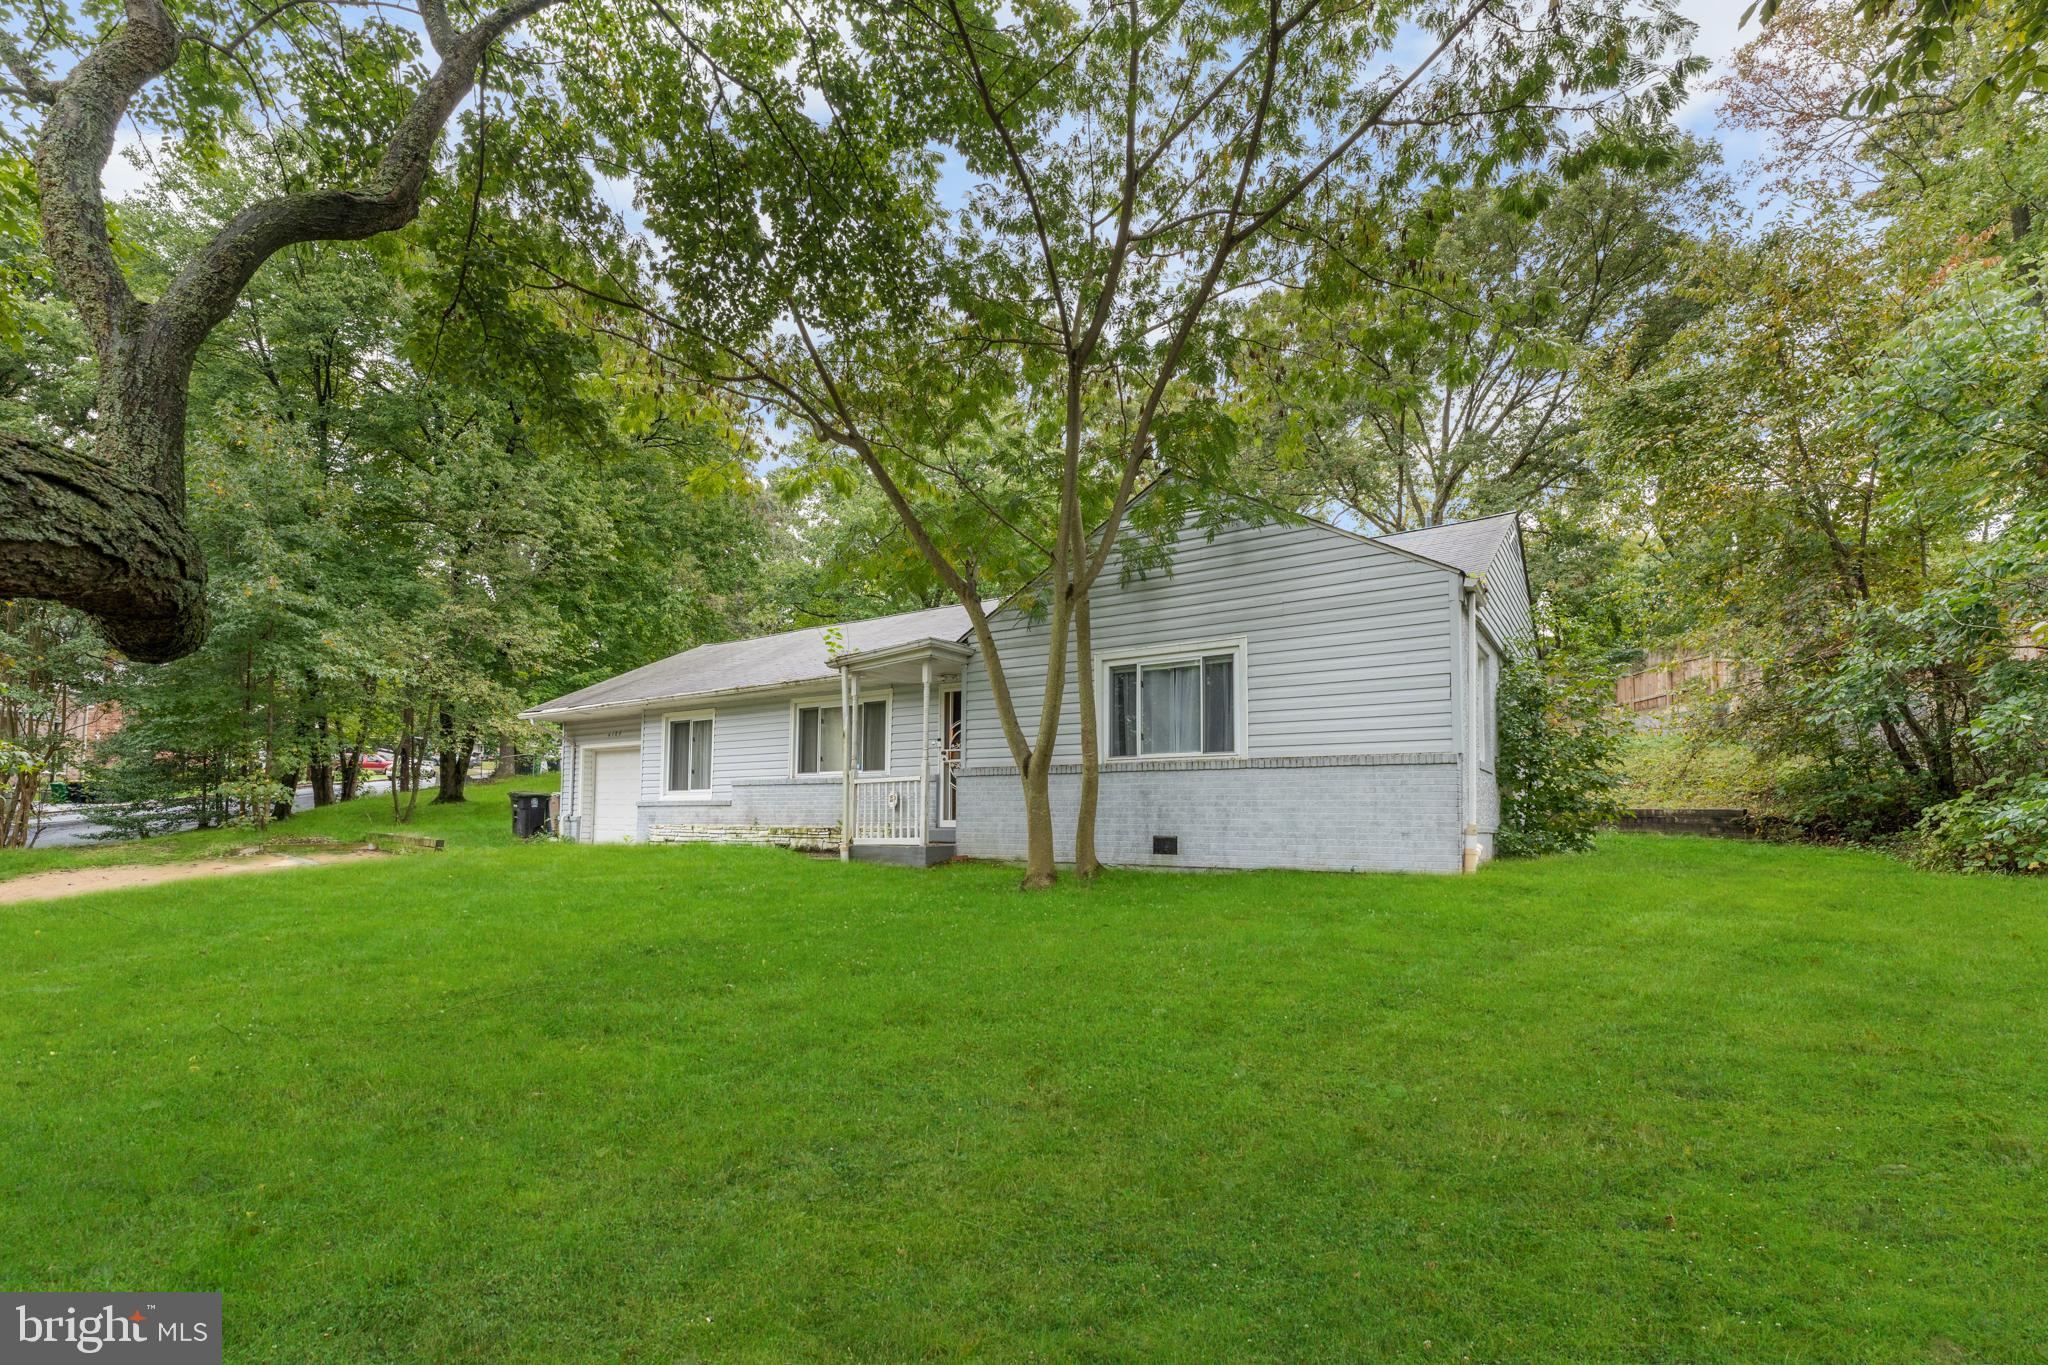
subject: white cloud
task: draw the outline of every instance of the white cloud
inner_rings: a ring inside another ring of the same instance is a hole
[[[1709,59],[1713,67],[1695,83],[1679,117],[1682,126],[1704,137],[1716,138],[1716,117],[1722,97],[1704,88],[1727,70],[1727,61],[1734,51],[1757,35],[1759,25],[1753,20],[1745,27],[1740,19],[1747,6],[1744,0],[1679,0],[1678,11],[1698,26],[1693,46],[1695,54]]]
[[[102,173],[103,193],[109,201],[120,201],[138,192],[155,182],[155,173],[150,169],[151,159],[164,140],[162,132],[137,133],[132,126],[125,126],[117,134],[113,151]]]

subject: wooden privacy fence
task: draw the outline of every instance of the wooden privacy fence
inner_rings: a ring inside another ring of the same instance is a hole
[[[1687,699],[1724,692],[1735,688],[1741,680],[1742,666],[1738,661],[1715,655],[1661,650],[1650,653],[1643,667],[1616,680],[1616,702],[1622,709],[1641,715],[1659,715],[1675,709]]]

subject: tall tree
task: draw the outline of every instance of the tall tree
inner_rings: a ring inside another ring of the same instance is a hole
[[[441,800],[460,799],[470,752],[527,736],[515,713],[524,705],[738,628],[752,608],[747,586],[762,531],[756,490],[732,476],[751,456],[692,394],[664,385],[644,356],[598,334],[562,328],[506,250],[559,251],[568,213],[534,223],[509,211],[522,191],[512,159],[454,178],[401,239],[295,245],[267,262],[202,349],[190,384],[189,522],[212,567],[207,595],[215,628],[200,649],[164,666],[130,665],[122,681],[133,722],[109,788],[141,800],[204,796],[207,819],[308,779],[315,793],[350,792],[364,748],[397,747],[408,779],[438,752]],[[298,150],[255,137],[236,139],[231,161],[170,172],[157,190],[121,205],[133,277],[147,290],[244,202],[265,197]],[[397,812],[412,808],[409,780]]]
[[[372,20],[359,47],[312,10],[287,4],[251,12],[204,4],[191,15],[176,14],[161,0],[124,0],[118,19],[102,26],[91,9],[0,10],[0,57],[11,77],[0,90],[30,121],[42,243],[55,277],[83,325],[97,363],[96,428],[90,446],[66,447],[32,434],[0,433],[0,595],[42,598],[77,606],[95,617],[111,641],[135,660],[163,660],[189,653],[206,637],[205,560],[186,517],[185,454],[189,380],[198,352],[266,260],[298,242],[363,239],[402,227],[416,217],[443,126],[471,90],[487,51],[513,26],[553,0],[517,0],[460,24],[441,0],[423,0],[419,14],[437,64],[407,92],[396,79],[418,48],[404,32]],[[284,86],[309,112],[332,111],[356,134],[373,133],[365,164],[341,156],[335,183],[289,189],[242,208],[182,261],[154,300],[137,294],[110,229],[102,176],[123,118],[142,108],[203,143],[265,96],[272,82]],[[326,88],[338,68],[358,90],[355,104],[338,110]],[[67,52],[83,53],[61,74],[51,74],[49,60]],[[301,45],[323,47],[330,60],[306,61]],[[398,95],[388,119],[363,114]]]
[[[1666,294],[1690,221],[1712,206],[1712,150],[1665,131],[1614,140],[1614,162],[1568,183],[1431,191],[1404,224],[1404,261],[1356,260],[1347,244],[1358,232],[1346,205],[1337,204],[1330,222],[1302,225],[1324,245],[1304,288],[1269,294],[1244,320],[1235,370],[1241,419],[1255,440],[1238,476],[1281,504],[1390,532],[1535,504],[1589,472],[1580,410],[1588,357],[1627,335],[1638,360],[1665,332]]]
[[[1844,101],[1844,108],[1871,114],[1925,97],[1928,78],[1954,70],[1954,48],[1976,40],[1993,49],[1993,61],[1975,72],[1962,94],[1971,101],[1986,105],[2040,88],[2042,72],[2048,69],[2048,4],[2041,0],[1851,0],[1842,11],[1864,30],[1862,40],[1878,54],[1862,80]],[[1744,12],[1744,22],[1756,17],[1768,25],[1803,7],[1778,0],[1754,0]]]
[[[1345,186],[1371,203],[1405,203],[1422,184],[1487,180],[1568,154],[1574,114],[1596,124],[1627,106],[1673,106],[1687,65],[1656,66],[1685,28],[1666,6],[1562,0],[1535,13],[1495,0],[1428,0],[1365,8],[1319,0],[1158,5],[1041,0],[1001,7],[949,0],[897,8],[801,4],[772,42],[727,24],[688,22],[657,8],[686,64],[657,49],[618,52],[579,99],[634,172],[662,253],[580,284],[687,369],[847,451],[879,488],[934,574],[969,613],[1026,810],[1029,886],[1054,879],[1050,772],[1070,667],[1078,674],[1084,775],[1095,771],[1089,592],[1116,555],[1126,512],[1149,474],[1171,466],[1198,474],[1228,454],[1227,426],[1216,396],[1221,315],[1297,265],[1304,250],[1285,220]],[[1008,404],[1050,427],[1045,687],[1027,723],[970,569],[948,553],[918,511],[927,453],[944,450],[993,404]],[[1076,862],[1092,870],[1091,788],[1084,776]]]

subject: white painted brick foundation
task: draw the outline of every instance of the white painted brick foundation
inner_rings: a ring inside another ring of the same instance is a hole
[[[1103,769],[1097,823],[1098,854],[1111,865],[1201,868],[1300,868],[1339,871],[1377,870],[1457,873],[1463,864],[1458,759],[1453,753],[1352,758],[1144,764]],[[967,769],[960,779],[959,853],[965,857],[1020,860],[1026,852],[1022,792],[1013,768],[999,766]],[[1060,764],[1050,777],[1057,859],[1070,860],[1079,765]],[[1178,856],[1154,855],[1154,835],[1177,836]]]

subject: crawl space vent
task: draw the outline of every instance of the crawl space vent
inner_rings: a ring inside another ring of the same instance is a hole
[[[1177,836],[1155,835],[1152,840],[1152,851],[1154,855],[1177,855],[1179,851]]]

